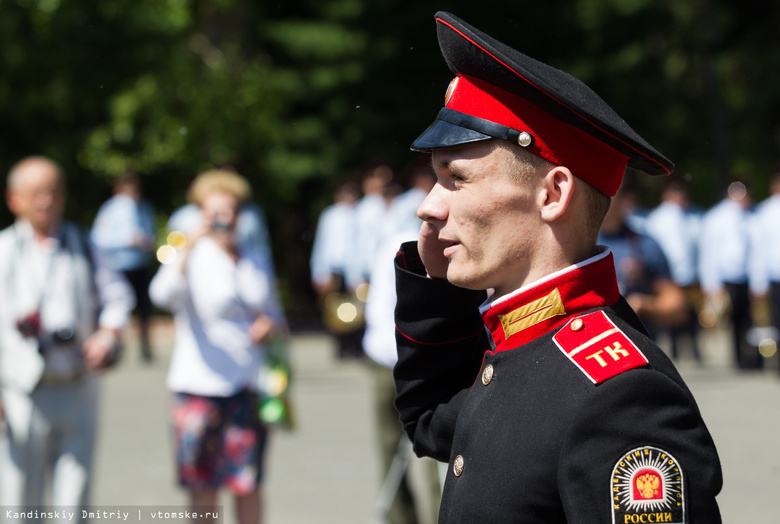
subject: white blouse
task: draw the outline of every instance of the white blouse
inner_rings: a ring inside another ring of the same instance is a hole
[[[150,284],[150,297],[155,305],[173,311],[175,326],[175,343],[167,380],[167,387],[173,391],[209,396],[230,396],[245,388],[256,391],[256,383],[264,348],[252,342],[248,333],[249,326],[261,314],[267,314],[275,321],[282,321],[282,316],[274,291],[274,286],[259,250],[251,248],[241,248],[238,260],[234,260],[208,237],[203,237],[191,248],[186,265],[186,276],[182,274],[178,260],[161,266]]]

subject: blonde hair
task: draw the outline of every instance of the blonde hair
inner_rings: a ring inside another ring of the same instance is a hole
[[[243,205],[251,199],[252,195],[252,190],[247,180],[242,176],[232,171],[219,169],[205,171],[198,175],[192,183],[187,192],[187,200],[192,203],[201,206],[208,196],[215,193],[226,193],[238,199],[239,205]]]

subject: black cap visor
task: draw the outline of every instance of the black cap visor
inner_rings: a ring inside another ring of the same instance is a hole
[[[429,152],[434,149],[449,147],[474,142],[497,138],[516,141],[520,133],[519,131],[502,125],[446,108],[442,108],[434,121],[411,145],[411,150],[421,152]]]
[[[491,139],[492,137],[488,135],[452,124],[437,118],[411,145],[411,150],[421,152],[429,152],[435,149],[450,147],[463,144]]]

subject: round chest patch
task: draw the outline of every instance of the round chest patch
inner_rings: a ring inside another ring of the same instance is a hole
[[[613,523],[685,523],[685,500],[682,468],[674,457],[660,448],[645,446],[630,451],[619,460],[613,470],[611,481]]]

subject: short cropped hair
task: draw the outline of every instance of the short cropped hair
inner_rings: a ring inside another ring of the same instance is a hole
[[[580,186],[584,189],[587,214],[586,217],[586,223],[587,233],[596,241],[602,224],[611,204],[612,198],[603,193],[587,182],[579,178]]]
[[[516,182],[522,183],[528,181],[528,177],[537,170],[543,167],[553,168],[553,164],[542,158],[529,152],[520,146],[511,142],[504,140],[493,140],[493,149],[502,148],[507,150],[512,153],[510,162],[510,166],[511,175]]]
[[[206,171],[198,175],[192,183],[187,193],[187,200],[192,203],[201,206],[208,196],[215,193],[226,193],[236,198],[241,206],[245,204],[252,198],[252,192],[251,187],[246,179],[242,176],[232,171],[228,170],[217,169]]]
[[[578,187],[584,190],[586,210],[587,212],[585,225],[588,236],[592,238],[595,244],[599,230],[610,206],[611,198],[581,178],[577,177]],[[520,183],[526,182],[531,174],[541,168],[553,169],[554,165],[548,161],[527,151],[520,146],[504,140],[494,140],[494,147],[503,147],[512,152],[510,169],[515,180]]]

